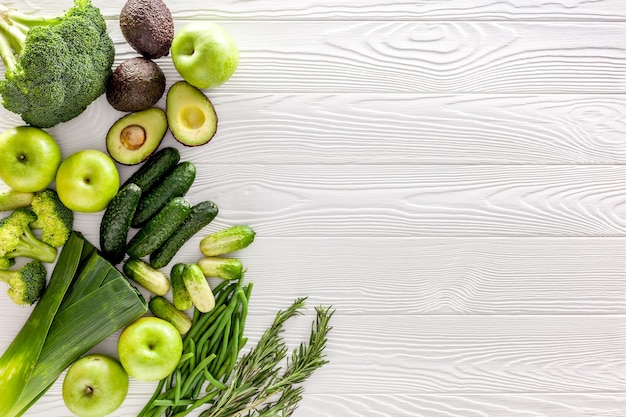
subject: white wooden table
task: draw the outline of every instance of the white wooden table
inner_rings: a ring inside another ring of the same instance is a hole
[[[207,231],[243,222],[258,231],[256,242],[240,255],[255,286],[247,329],[253,343],[277,311],[299,296],[309,296],[308,305],[331,304],[337,309],[326,355],[331,362],[309,380],[297,417],[622,417],[626,415],[626,23],[626,0],[252,0],[168,1],[178,28],[189,21],[205,19],[219,22],[230,31],[241,48],[241,63],[234,77],[224,86],[206,92],[220,114],[219,132],[210,144],[198,149],[180,149],[184,158],[198,164],[198,178],[190,199],[212,199],[221,211]],[[119,116],[102,97],[78,118],[51,130],[66,155],[85,147],[104,150],[104,135]],[[0,301],[0,352],[5,349],[30,312],[1,296]],[[116,19],[123,0],[95,1],[107,18],[118,52],[116,63],[136,55],[123,41]],[[47,417],[70,416],[60,397],[60,380],[27,415]],[[113,416],[135,417],[155,385],[132,381],[128,399]],[[51,13],[70,7],[70,0],[4,1],[5,5]],[[78,215],[75,227],[96,243],[100,215]],[[291,327],[288,340],[296,344],[308,331],[311,313]],[[196,260],[198,237],[186,245],[176,260]],[[169,58],[158,59],[170,84],[179,79]],[[0,127],[4,129],[21,123],[18,117],[2,109]],[[95,350],[115,354],[116,334]],[[178,146],[169,133],[163,145]]]

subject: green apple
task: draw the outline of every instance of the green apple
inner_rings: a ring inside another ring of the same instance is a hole
[[[62,397],[67,408],[78,417],[103,417],[113,412],[121,406],[128,392],[129,384],[128,375],[117,359],[106,355],[96,354],[90,354],[79,359],[69,368],[63,381],[62,390]]]
[[[227,81],[235,71],[239,62],[239,49],[230,34],[221,26],[211,22],[201,21],[190,23],[181,28],[174,36],[171,47],[172,60],[176,69],[186,82],[200,89],[216,87]]]
[[[35,192],[45,188],[54,181],[56,173],[62,159],[60,148],[52,136],[43,130],[35,127],[25,126],[19,126],[4,131],[0,136],[0,177],[8,186],[17,191],[24,192]]]
[[[113,160],[101,150],[86,149],[77,152],[64,159],[59,167],[56,177],[56,189],[61,202],[73,211],[89,213],[98,212],[106,208],[111,199],[117,194],[120,186],[120,178],[118,170]]]
[[[138,380],[145,381],[156,381],[164,378],[174,371],[182,355],[183,345],[181,334],[173,325],[162,319],[151,316],[139,318],[124,329],[118,338],[118,355],[122,365],[129,375]]]

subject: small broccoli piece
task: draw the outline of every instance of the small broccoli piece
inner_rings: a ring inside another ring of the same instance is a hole
[[[1,257],[0,258],[0,270],[4,270],[8,269],[15,264],[15,260],[11,258]]]
[[[33,192],[22,192],[10,189],[0,190],[0,211],[9,211],[18,208],[22,207],[26,207],[30,205],[34,196]]]
[[[5,66],[5,80],[0,80],[0,91],[4,108],[20,115],[27,124],[43,128],[51,127],[74,118],[80,114],[97,98],[105,92],[107,82],[111,74],[115,55],[114,43],[108,34],[106,23],[99,9],[92,5],[91,0],[74,0],[74,4],[63,16],[51,18],[31,16],[0,5],[0,54]]]
[[[56,191],[52,189],[46,189],[36,193],[32,201],[31,208],[37,217],[35,221],[30,224],[30,228],[42,229],[41,241],[55,247],[63,246],[69,237],[72,230],[74,217],[73,212],[61,202]]]
[[[20,270],[8,270],[0,271],[0,280],[5,282],[9,285],[8,294],[11,299],[17,304],[22,305],[30,305],[36,302],[42,294],[46,286],[47,271],[41,262],[37,260],[33,260],[26,264]]]
[[[45,262],[51,263],[56,259],[57,249],[43,242],[35,237],[30,227],[30,223],[34,222],[37,218],[34,212],[26,208],[18,208],[8,216],[0,220],[0,257],[8,258],[25,257]]]

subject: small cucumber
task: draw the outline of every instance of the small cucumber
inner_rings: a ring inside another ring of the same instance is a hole
[[[180,162],[180,152],[175,148],[169,146],[158,151],[154,154],[136,171],[132,175],[124,184],[133,183],[137,185],[146,192],[151,188],[172,169]]]
[[[190,330],[192,323],[191,319],[183,312],[179,310],[166,299],[161,296],[157,296],[150,299],[148,306],[153,315],[169,322],[178,330],[181,335],[185,334]]]
[[[193,206],[189,214],[183,223],[157,250],[152,252],[150,256],[150,263],[155,268],[162,268],[168,264],[183,245],[187,241],[204,227],[210,223],[218,214],[218,208],[212,201],[204,201]]]
[[[203,238],[200,243],[200,251],[206,256],[216,256],[242,249],[248,246],[253,242],[255,235],[253,229],[246,225],[236,225],[209,235]]]
[[[160,210],[173,198],[184,196],[195,180],[196,172],[196,168],[194,164],[188,161],[180,163],[174,168],[157,184],[147,192],[143,193],[132,221],[131,225],[136,228],[142,227]]]
[[[170,274],[170,278],[172,291],[172,295],[174,306],[179,310],[186,310],[190,309],[193,305],[192,301],[186,288],[184,284],[183,277],[183,271],[186,265],[182,263],[176,263],[172,268]]]
[[[130,258],[123,264],[123,271],[126,276],[149,291],[154,294],[163,296],[167,294],[170,288],[170,282],[166,276],[160,271],[153,268],[147,263],[139,259],[134,258]]]
[[[215,305],[215,299],[207,280],[198,265],[194,264],[187,264],[183,271],[183,280],[194,306],[201,312],[207,312],[213,309]]]
[[[100,226],[100,248],[104,258],[108,260],[113,264],[117,264],[123,260],[126,250],[127,238],[130,228],[132,219],[141,196],[141,188],[133,183],[129,183],[123,186],[113,199],[109,203],[103,215]]]
[[[128,244],[127,253],[132,257],[141,258],[150,254],[162,245],[179,227],[190,213],[191,207],[189,201],[182,197],[174,197],[158,212],[149,220],[145,226],[138,231]]]
[[[218,278],[226,280],[236,280],[240,279],[244,271],[241,261],[235,258],[215,257],[202,257],[197,263],[205,276]]]

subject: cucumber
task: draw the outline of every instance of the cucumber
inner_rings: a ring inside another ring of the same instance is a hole
[[[211,310],[215,307],[215,299],[208,282],[199,266],[195,264],[187,264],[183,270],[183,281],[192,301],[194,306],[201,312],[205,313]]]
[[[255,235],[255,233],[253,229],[246,225],[236,225],[214,233],[203,238],[200,243],[200,249],[203,254],[208,257],[218,256],[245,248],[253,242]]]
[[[196,175],[196,168],[194,164],[188,161],[180,163],[162,178],[162,180],[147,192],[143,193],[132,221],[131,226],[137,228],[142,227],[160,210],[173,198],[184,196],[193,183]]]
[[[172,297],[174,305],[178,310],[187,310],[194,306],[188,292],[184,284],[183,277],[183,271],[186,265],[182,263],[177,263],[171,268],[170,277],[172,293]]]
[[[133,183],[129,183],[123,186],[113,199],[109,203],[102,217],[100,227],[100,247],[103,257],[112,263],[117,264],[123,260],[126,250],[127,238],[131,224],[131,220],[134,214],[142,192],[140,187]]]
[[[167,265],[183,245],[187,241],[204,227],[210,223],[218,214],[218,208],[212,201],[203,201],[193,206],[189,214],[183,223],[160,247],[151,253],[150,258],[150,264],[155,268],[161,268]]]
[[[138,231],[128,244],[127,253],[132,257],[141,258],[150,254],[162,245],[179,227],[190,213],[191,207],[189,201],[182,197],[174,197],[158,212],[147,222],[145,226]]]
[[[218,257],[202,257],[197,263],[203,273],[207,278],[210,277],[219,278],[225,280],[236,280],[240,279],[245,271],[243,270],[243,266],[240,260],[234,258]]]
[[[172,169],[180,162],[180,152],[175,148],[167,147],[158,151],[153,155],[136,171],[129,178],[123,185],[133,183],[137,185],[145,192],[149,190]]]
[[[185,334],[190,330],[192,323],[191,319],[184,312],[179,310],[166,299],[161,296],[156,296],[150,299],[148,306],[153,315],[169,322],[178,330],[181,335]]]
[[[153,268],[147,263],[142,260],[134,258],[130,258],[123,264],[123,271],[126,276],[152,293],[156,295],[165,296],[169,291],[171,285],[167,277],[160,271]]]

